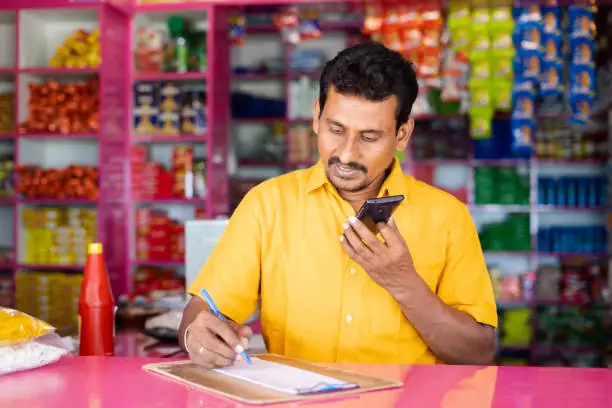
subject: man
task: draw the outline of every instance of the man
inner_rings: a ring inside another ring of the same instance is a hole
[[[249,191],[233,215],[225,231],[189,292],[194,295],[185,309],[179,339],[193,361],[209,368],[230,365],[247,344],[252,332],[243,324],[253,313],[260,298],[262,330],[268,352],[307,360],[325,362],[488,364],[492,360],[497,316],[492,287],[477,235],[467,207],[453,197],[403,174],[394,154],[407,148],[415,123],[409,117],[418,89],[414,67],[399,54],[376,43],[365,43],[344,50],[325,66],[320,82],[320,98],[314,105],[313,131],[317,134],[320,160],[313,168],[294,172],[266,181]],[[378,237],[353,216],[368,198],[404,194],[405,198],[388,223],[378,223]],[[198,293],[205,287],[223,314],[233,321],[228,325],[210,313]]]

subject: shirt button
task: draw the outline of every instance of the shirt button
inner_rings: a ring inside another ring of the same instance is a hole
[[[356,273],[356,269],[354,268],[350,268],[350,275],[355,275]]]
[[[353,318],[352,317],[351,315],[347,315],[346,318],[346,322],[349,323],[351,322]]]

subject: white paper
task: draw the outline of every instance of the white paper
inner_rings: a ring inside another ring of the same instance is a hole
[[[340,389],[346,389],[355,388],[359,385],[342,381],[329,377],[308,371],[282,364],[270,362],[252,357],[252,366],[242,360],[236,362],[233,366],[221,369],[216,369],[216,371],[260,386],[295,395],[314,392],[309,390],[315,390],[325,386],[329,386]]]

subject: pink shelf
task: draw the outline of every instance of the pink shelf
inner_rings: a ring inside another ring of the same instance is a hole
[[[286,76],[285,74],[279,73],[281,74],[273,73],[235,73],[231,75],[233,80],[283,80]]]
[[[96,139],[100,137],[100,135],[96,133],[77,133],[73,134],[51,133],[18,133],[16,137],[23,138],[29,138],[52,139],[71,139],[75,140],[82,139]]]
[[[11,140],[15,138],[15,134],[13,133],[0,133],[0,140]]]
[[[0,75],[11,75],[16,73],[16,69],[14,68],[0,68]]]
[[[39,205],[67,205],[65,206],[74,205],[97,205],[99,201],[95,200],[70,198],[66,199],[40,198],[18,198],[17,201],[22,204]]]
[[[15,197],[0,197],[0,205],[9,205],[14,204],[16,200]]]
[[[171,204],[192,205],[202,205],[206,203],[206,198],[151,198],[149,199],[145,198],[143,199],[135,199],[135,202],[139,204]]]
[[[565,212],[563,211],[572,212],[592,212],[596,213],[609,211],[606,207],[571,207],[555,206],[537,205],[536,208],[538,212]]]
[[[138,266],[150,266],[169,267],[184,266],[186,261],[182,260],[133,260],[131,265]]]
[[[20,68],[19,72],[23,74],[44,75],[60,75],[64,74],[68,75],[85,74],[95,74],[100,72],[100,68],[64,68],[42,67],[38,67],[34,68]]]
[[[530,209],[530,205],[512,205],[490,204],[485,204],[479,205],[471,204],[468,206],[470,210],[487,212],[522,213],[529,213]]]
[[[239,166],[252,167],[284,167],[286,163],[282,162],[272,162],[260,161],[248,159],[241,159],[237,162]]]
[[[196,72],[174,73],[169,72],[167,73],[137,73],[133,74],[134,80],[139,81],[167,81],[186,80],[190,80],[207,79],[209,73],[205,72]]]
[[[83,265],[61,265],[39,264],[21,264],[21,263],[16,266],[17,269],[39,270],[58,271],[80,271],[84,270],[85,266]]]
[[[484,253],[485,255],[498,256],[511,256],[522,257],[531,256],[535,253],[532,251],[493,251],[485,250]]]
[[[181,135],[177,136],[132,136],[132,142],[135,143],[206,143],[208,140],[208,135],[203,135],[199,136],[193,135]]]
[[[327,22],[324,21],[320,23],[320,31],[340,31],[361,30],[363,23],[362,21],[349,21]],[[266,33],[279,32],[279,28],[272,23],[260,23],[258,24],[251,24],[246,26],[246,33]],[[298,3],[301,1],[293,1],[290,3]],[[264,3],[270,4],[269,0]],[[287,3],[285,2],[277,1],[280,3]],[[236,0],[232,1],[236,4]]]
[[[276,118],[236,118],[232,119],[233,122],[237,124],[271,124],[281,122],[286,122],[286,119],[283,117],[280,117]]]

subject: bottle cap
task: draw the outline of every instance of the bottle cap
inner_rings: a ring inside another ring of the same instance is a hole
[[[90,243],[88,246],[88,254],[102,254],[103,250],[102,244],[100,243]]]

